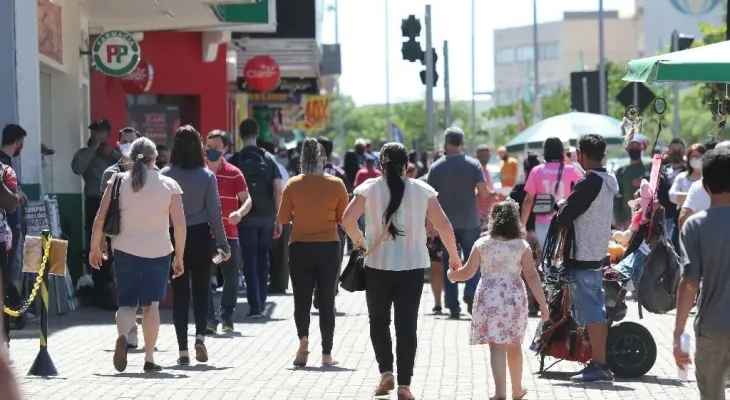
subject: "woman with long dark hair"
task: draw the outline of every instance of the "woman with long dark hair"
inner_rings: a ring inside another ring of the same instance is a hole
[[[361,167],[358,154],[354,151],[349,151],[345,153],[343,160],[343,169],[348,180],[350,182],[354,185],[355,180],[357,173]]]
[[[178,365],[190,365],[188,349],[188,326],[191,289],[195,322],[195,342],[196,360],[201,363],[208,361],[208,354],[204,342],[207,324],[210,290],[210,267],[213,256],[213,237],[223,262],[229,259],[231,252],[223,226],[220,202],[215,174],[206,167],[201,136],[195,128],[188,124],[177,129],[171,153],[170,165],[162,170],[161,174],[174,179],[182,189],[182,198],[187,229],[187,236],[184,243],[175,243],[175,246],[184,246],[184,273],[172,281],[173,297],[173,320],[179,348]]]
[[[396,326],[397,379],[399,400],[414,400],[410,387],[417,346],[417,330],[418,310],[424,283],[424,269],[429,266],[429,254],[426,246],[427,236],[424,221],[427,217],[439,234],[450,256],[449,266],[454,269],[461,265],[453,230],[437,199],[437,192],[424,181],[405,177],[408,160],[408,150],[400,143],[387,143],[381,148],[380,159],[384,173],[381,177],[369,179],[354,190],[355,196],[346,209],[343,221],[346,232],[356,246],[370,251],[365,260],[368,270],[366,286],[366,295],[370,326],[371,339],[381,375],[381,379],[375,391],[376,396],[386,395],[395,388],[394,361],[390,331],[391,307],[394,307],[394,319]],[[356,221],[364,214],[366,222],[366,233],[360,231]]]
[[[279,223],[285,224],[293,222],[289,248],[290,273],[294,296],[294,314],[298,337],[300,341],[293,366],[302,367],[306,365],[309,352],[308,345],[308,338],[313,291],[316,282],[320,327],[322,342],[322,365],[333,365],[337,363],[331,356],[335,324],[335,294],[341,257],[340,239],[338,227],[348,201],[347,189],[341,179],[324,173],[324,166],[327,160],[324,150],[315,138],[308,138],[303,141],[300,163],[301,174],[291,178],[283,190],[282,200],[278,215]]]

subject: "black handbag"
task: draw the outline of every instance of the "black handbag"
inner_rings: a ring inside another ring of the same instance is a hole
[[[351,252],[348,262],[340,277],[340,285],[343,290],[350,292],[363,291],[366,289],[367,267],[365,264],[365,258],[377,248],[388,235],[388,229],[392,222],[393,216],[391,216],[381,234],[367,251],[361,248],[355,249]]]
[[[119,234],[121,230],[121,218],[119,204],[120,187],[122,179],[120,174],[116,174],[111,189],[111,197],[104,221],[103,230],[104,234],[108,236],[115,236]]]
[[[558,174],[553,193],[551,194],[536,194],[534,198],[532,213],[536,215],[551,215],[554,211],[555,199],[555,195],[561,182],[562,177],[564,168],[564,163],[561,162]]]

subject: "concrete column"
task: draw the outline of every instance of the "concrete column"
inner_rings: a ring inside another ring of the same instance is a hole
[[[24,145],[24,150],[20,158],[20,162],[13,165],[20,165],[21,183],[26,194],[32,199],[40,198],[41,188],[40,121],[38,36],[37,17],[37,1],[19,0],[0,0],[0,3],[13,3],[14,24],[15,65],[15,78],[17,102],[17,121],[28,133]],[[5,13],[0,11],[0,15],[8,15]]]

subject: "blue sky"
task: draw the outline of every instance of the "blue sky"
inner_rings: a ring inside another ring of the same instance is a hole
[[[339,38],[342,46],[343,70],[341,79],[343,93],[354,97],[357,104],[381,104],[386,102],[386,48],[385,7],[388,2],[389,51],[390,89],[390,99],[392,103],[423,98],[426,89],[419,80],[420,63],[410,63],[401,59],[400,48],[403,40],[400,29],[401,20],[414,13],[424,25],[423,14],[427,3],[431,4],[434,46],[439,54],[438,71],[440,76],[439,85],[434,91],[436,99],[443,98],[443,40],[449,40],[451,98],[455,100],[471,98],[471,0],[339,0]],[[477,25],[475,30],[476,66],[476,91],[488,91],[493,89],[493,29],[532,24],[532,0],[510,0],[506,1],[476,0]],[[598,10],[598,0],[537,0],[538,22],[561,20],[564,11]],[[322,28],[323,43],[335,43],[335,12],[326,12]],[[634,0],[604,0],[604,10],[634,10]],[[425,27],[420,41],[425,49]],[[326,5],[334,5],[334,0],[325,0]]]

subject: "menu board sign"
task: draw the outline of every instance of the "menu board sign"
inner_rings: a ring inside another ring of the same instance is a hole
[[[128,107],[128,125],[133,127],[138,130],[141,134],[158,144],[171,145],[175,131],[180,127],[180,114],[178,106],[170,105],[153,104],[151,105],[133,105]]]

